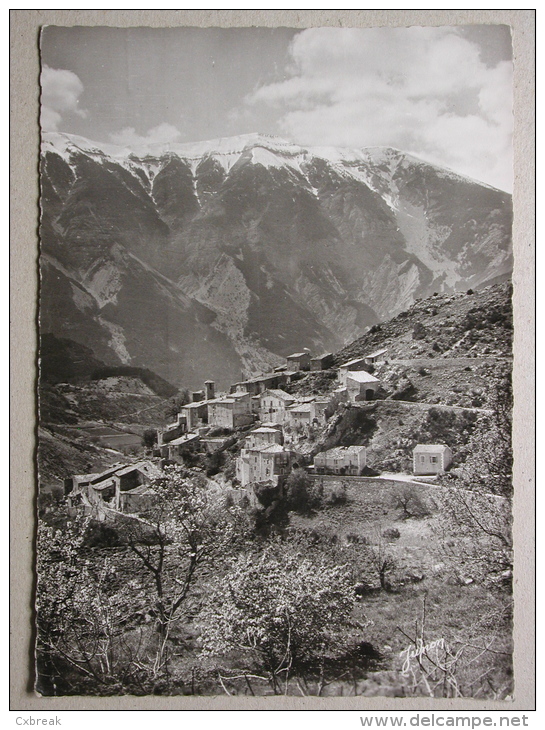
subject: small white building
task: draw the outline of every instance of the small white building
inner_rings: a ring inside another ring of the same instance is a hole
[[[372,400],[375,396],[380,387],[380,382],[376,377],[365,371],[348,371],[345,385],[350,401]]]
[[[251,395],[246,392],[237,392],[226,396],[206,401],[207,409],[207,419],[208,425],[233,429],[248,425],[252,423],[254,419],[252,408]]]
[[[344,447],[337,447],[317,454],[314,458],[314,465],[316,473],[326,474],[328,473],[359,476],[362,470],[366,465],[366,447],[359,445]]]
[[[306,371],[310,370],[311,358],[310,353],[306,351],[302,352],[294,353],[287,357],[287,367],[294,371]]]
[[[275,444],[282,444],[283,437],[281,429],[266,426],[262,426],[254,430],[245,438],[245,448],[252,449],[266,447]]]
[[[452,451],[448,446],[437,444],[418,444],[413,451],[413,471],[415,475],[432,475],[444,473],[452,461]]]
[[[367,365],[373,365],[380,362],[384,362],[386,353],[388,348],[383,348],[373,352],[365,356],[365,361]]]
[[[237,477],[243,487],[251,483],[266,482],[278,483],[280,478],[289,475],[295,455],[292,451],[286,449],[277,442],[268,446],[249,449],[242,449],[236,463]]]
[[[277,423],[283,423],[285,419],[286,409],[295,402],[295,398],[283,390],[277,389],[269,389],[260,394],[260,403],[259,414],[261,422],[270,421]]]
[[[353,372],[366,370],[369,367],[366,361],[365,357],[353,359],[344,363],[339,366],[338,375],[338,380],[342,387],[346,387],[347,376],[349,372]]]

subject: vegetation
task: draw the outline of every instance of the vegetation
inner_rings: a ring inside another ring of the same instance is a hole
[[[37,689],[45,695],[198,694],[378,695],[504,699],[512,694],[512,680],[511,393],[508,364],[503,360],[510,331],[509,307],[498,293],[501,287],[471,295],[434,295],[389,322],[378,325],[336,358],[348,359],[388,344],[392,361],[375,365],[384,390],[379,401],[346,405],[333,402],[326,426],[286,434],[303,455],[298,464],[306,464],[315,453],[340,445],[365,444],[369,463],[362,477],[312,477],[299,465],[283,481],[237,486],[235,464],[246,430],[211,429],[209,436],[226,437],[218,451],[186,453],[183,466],[171,466],[151,484],[152,494],[137,516],[121,515],[104,523],[73,513],[58,485],[39,491],[37,615]],[[156,427],[175,416],[189,394],[182,390],[166,402],[155,395],[129,393],[136,381],[125,381],[125,393],[101,391],[89,380],[84,384],[43,382],[42,415],[50,419],[40,441],[40,473],[60,477],[86,472],[120,459],[114,452],[106,462],[101,444],[105,432],[121,440],[132,434],[149,450],[155,445]],[[449,472],[429,484],[371,478],[381,472],[410,470],[412,450],[417,443],[446,443],[456,457]],[[336,388],[335,371],[305,375],[290,387],[297,394],[325,394]],[[129,396],[146,404],[133,420],[80,426],[82,413],[102,413],[105,408],[130,418]],[[488,346],[503,355],[485,356]]]
[[[227,574],[212,584],[212,592],[198,619],[204,655],[214,658],[218,679],[228,693],[227,685],[235,680],[244,679],[253,695],[252,682],[267,682],[275,694],[287,693],[294,678],[303,694],[308,694],[309,683],[313,678],[318,684],[317,695],[321,694],[333,665],[332,659],[347,651],[347,635],[352,627],[351,615],[355,597],[346,568],[313,563],[299,554],[277,557],[268,549],[258,556],[244,555],[234,560]]]

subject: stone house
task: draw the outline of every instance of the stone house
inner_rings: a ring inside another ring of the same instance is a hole
[[[260,400],[259,417],[262,422],[269,421],[282,424],[284,422],[287,408],[295,402],[295,398],[281,389],[267,389],[260,396]]]
[[[314,422],[316,410],[315,408],[315,404],[311,402],[299,402],[287,407],[285,414],[285,424],[294,427],[308,427]]]
[[[368,365],[374,365],[385,360],[384,356],[387,351],[387,348],[383,348],[365,356],[365,363]]]
[[[159,449],[170,442],[180,437],[187,432],[187,423],[185,414],[179,413],[176,421],[168,425],[163,429],[157,429],[157,448]]]
[[[319,356],[316,356],[310,360],[310,371],[320,371],[330,369],[333,365],[334,357],[332,353],[325,353]]]
[[[82,506],[85,513],[100,521],[106,519],[111,512],[133,513],[141,509],[149,502],[149,498],[152,493],[149,486],[152,481],[162,475],[161,469],[151,461],[143,461],[130,465],[117,465],[99,474],[76,475],[70,479],[65,480],[65,489],[70,507]]]
[[[248,392],[237,392],[226,396],[206,401],[207,409],[207,421],[208,425],[234,429],[253,423],[254,419],[251,396]]]
[[[179,463],[183,463],[183,457],[188,453],[196,451],[199,448],[200,438],[198,434],[191,433],[187,433],[161,446],[159,450],[162,458]]]
[[[189,432],[195,431],[199,428],[208,424],[208,410],[207,401],[199,401],[186,404],[181,409],[181,418],[185,419],[186,427]]]
[[[288,384],[298,375],[295,371],[291,371],[283,370],[254,377],[250,379],[232,384],[230,388],[230,393],[241,392],[247,392],[254,396],[259,395],[268,389],[276,389]]]
[[[130,465],[116,472],[113,476],[116,487],[116,504],[115,509],[122,512],[134,512],[142,508],[147,504],[145,496],[150,494],[148,487],[152,480],[161,476],[162,472],[158,466],[148,461],[144,461],[133,465]]]
[[[287,367],[294,371],[306,371],[310,370],[310,364],[311,358],[310,353],[305,351],[305,352],[294,353],[286,358],[287,362]]]
[[[362,470],[366,465],[366,450],[364,446],[358,445],[344,447],[338,447],[316,454],[314,458],[314,464],[315,472],[321,474],[360,475]]]
[[[276,485],[290,473],[295,457],[294,452],[286,449],[277,442],[268,446],[242,449],[236,463],[237,476],[242,486],[260,482],[271,482]]]
[[[365,400],[373,400],[380,387],[380,382],[376,377],[365,371],[348,371],[347,373],[345,386],[348,393],[349,400],[353,402]]]
[[[437,444],[418,444],[413,451],[413,473],[416,475],[432,475],[444,473],[452,461],[452,451],[448,446]]]
[[[342,387],[346,387],[346,383],[349,372],[355,372],[364,371],[368,369],[365,357],[360,358],[355,358],[340,365],[338,371],[338,381]]]
[[[262,426],[256,429],[255,429],[246,437],[245,444],[245,448],[252,449],[266,447],[274,444],[278,444],[282,445],[283,439],[282,429],[280,429],[268,426]]]
[[[332,399],[317,398],[312,396],[302,398],[287,408],[285,415],[285,424],[293,427],[300,426],[323,425],[326,420],[325,412]]]

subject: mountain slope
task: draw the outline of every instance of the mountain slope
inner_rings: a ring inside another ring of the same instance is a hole
[[[462,289],[511,273],[511,201],[508,195],[392,149],[344,150],[306,149],[275,138],[253,135],[193,144],[130,150],[63,135],[45,135],[42,152],[42,330],[87,343],[101,360],[149,367],[173,383],[196,387],[206,375],[224,385],[240,376],[269,368],[294,349],[337,350],[373,325],[407,308],[420,296]]]

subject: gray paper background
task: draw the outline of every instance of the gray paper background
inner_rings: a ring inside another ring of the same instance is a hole
[[[84,710],[234,710],[427,710],[535,710],[535,389],[534,372],[535,340],[535,196],[535,10],[78,10],[10,10],[11,108],[10,149],[11,195],[10,266],[11,292],[11,374],[10,379],[11,425],[10,628],[10,709],[32,711]],[[515,698],[513,702],[444,699],[269,697],[265,698],[195,697],[41,698],[33,691],[33,616],[36,467],[35,461],[38,256],[39,52],[37,47],[41,25],[176,26],[267,26],[272,27],[454,25],[486,23],[511,25],[514,55],[515,169],[514,208],[514,276],[515,349],[514,368],[514,430],[515,642]]]

